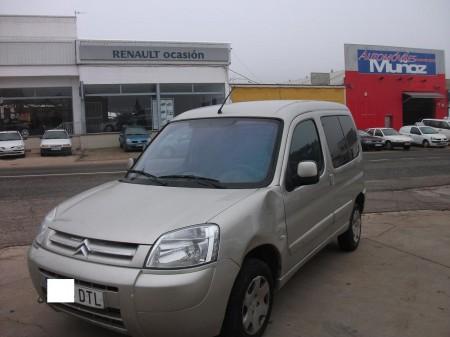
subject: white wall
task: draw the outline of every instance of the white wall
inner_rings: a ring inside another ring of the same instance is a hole
[[[76,39],[76,17],[60,16],[29,16],[7,15],[0,15],[0,39],[8,39],[12,40],[21,39],[42,39],[44,36],[46,40],[53,39]]]
[[[80,80],[87,84],[112,84],[135,83],[227,83],[228,79],[226,67],[202,66],[109,66],[85,66],[81,65],[79,68]]]

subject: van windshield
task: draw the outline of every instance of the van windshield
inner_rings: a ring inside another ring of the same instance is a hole
[[[128,173],[125,182],[146,183],[173,186],[221,188],[254,188],[268,185],[272,179],[282,126],[282,122],[278,119],[260,118],[241,118],[221,117],[178,121],[172,122],[159,133],[150,144],[133,168],[133,173]]]

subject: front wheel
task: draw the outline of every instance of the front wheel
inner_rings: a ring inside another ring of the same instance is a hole
[[[390,141],[386,141],[385,146],[386,149],[388,150],[392,150],[393,147],[391,142]]]
[[[346,232],[345,232],[338,237],[338,243],[340,248],[345,251],[352,251],[356,250],[359,244],[361,237],[362,227],[361,212],[358,206],[356,205],[351,215],[350,220],[350,225]]]
[[[261,260],[251,258],[245,261],[233,287],[229,301],[222,329],[221,337],[247,337],[251,336],[258,337],[262,336],[267,326],[271,312],[273,299],[273,277],[270,268]]]
[[[410,145],[404,145],[403,148],[405,150],[410,150]]]
[[[428,148],[430,145],[428,141],[426,140],[423,141],[423,146],[424,148]]]

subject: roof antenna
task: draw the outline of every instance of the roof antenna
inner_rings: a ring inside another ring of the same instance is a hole
[[[231,88],[230,92],[228,94],[225,98],[222,104],[218,110],[217,112],[218,114],[222,114],[222,109],[226,102],[230,96],[234,88]]]

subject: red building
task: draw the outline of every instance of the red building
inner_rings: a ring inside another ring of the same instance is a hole
[[[447,92],[445,78],[445,71],[444,52],[440,50],[432,50],[362,45],[345,44],[345,73],[346,103],[352,112],[358,128],[363,129],[371,127],[392,127],[398,130],[401,126],[413,124],[424,118],[442,118],[447,116],[448,110]]]

